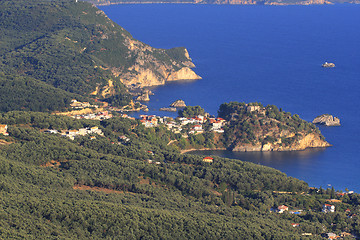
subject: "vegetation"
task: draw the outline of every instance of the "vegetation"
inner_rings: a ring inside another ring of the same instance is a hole
[[[186,107],[178,111],[178,113],[179,117],[183,117],[188,118],[197,117],[199,115],[205,115],[205,110],[199,106],[186,106]]]
[[[124,106],[130,102],[131,97],[127,89],[119,79],[127,73],[129,68],[135,65],[138,52],[133,51],[130,47],[129,42],[134,40],[128,32],[112,21],[100,10],[86,2],[70,0],[35,0],[31,1],[19,0],[14,1],[5,0],[0,2],[0,61],[1,111],[17,110],[47,111],[62,110],[67,107],[72,99],[92,101],[88,98],[97,98],[105,101],[115,106]],[[177,48],[166,50],[151,48],[153,52],[147,51],[142,53],[145,60],[150,59],[149,63],[144,63],[151,70],[153,62],[171,65],[185,61],[185,48]],[[149,49],[148,45],[138,42]]]
[[[0,145],[0,192],[2,204],[0,210],[1,217],[0,238],[7,239],[48,239],[92,239],[105,238],[120,239],[125,238],[184,239],[217,239],[221,238],[236,239],[301,239],[301,234],[305,232],[313,234],[313,239],[319,238],[321,233],[330,231],[338,233],[345,231],[359,234],[360,230],[358,216],[351,216],[358,211],[360,197],[356,194],[340,196],[334,189],[311,190],[305,182],[289,177],[277,170],[237,160],[214,157],[214,163],[205,163],[200,156],[178,154],[177,150],[166,143],[178,137],[162,127],[146,129],[136,121],[127,119],[115,118],[103,121],[77,120],[67,117],[31,112],[8,112],[0,115],[0,122],[8,125],[9,135],[1,138],[11,144]],[[105,135],[92,140],[87,136],[79,137],[72,141],[57,134],[44,133],[43,130],[49,128],[61,130],[76,129],[95,125],[100,127]],[[293,209],[305,210],[301,215],[270,213],[269,209],[283,204]],[[343,201],[336,203],[336,213],[321,214],[322,205],[329,198],[334,197]],[[298,228],[291,227],[293,222],[301,224]],[[122,141],[120,136],[126,136],[130,141]],[[161,164],[149,163],[149,159]]]

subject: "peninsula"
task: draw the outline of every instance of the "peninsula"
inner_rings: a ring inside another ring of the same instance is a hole
[[[260,103],[247,103],[230,102],[221,105],[218,112],[218,117],[209,116],[200,106],[188,106],[179,111],[179,117],[174,121],[173,119],[142,115],[142,124],[146,127],[154,127],[163,125],[173,132],[180,135],[178,141],[172,141],[171,144],[177,146],[184,152],[190,149],[194,150],[197,149],[225,149],[231,151],[261,151],[265,152],[270,151],[292,151],[303,150],[307,148],[324,147],[332,146],[325,139],[318,128],[314,124],[304,121],[296,114],[293,115],[280,109],[273,105],[269,105],[265,107]]]

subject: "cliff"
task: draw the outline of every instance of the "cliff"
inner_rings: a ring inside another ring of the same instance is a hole
[[[317,127],[313,124],[300,119],[298,115],[285,112],[272,105],[264,107],[258,103],[253,103],[247,104],[243,103],[232,102],[220,105],[219,116],[227,120],[228,124],[224,128],[223,141],[227,149],[234,151],[284,151],[303,150],[307,148],[320,147],[326,147],[331,146],[324,138]]]
[[[259,142],[251,143],[242,143],[236,144],[232,150],[233,151],[247,152],[260,151],[266,152],[271,151],[292,151],[303,150],[307,148],[327,147],[331,145],[322,139],[319,134],[309,133],[311,134],[305,134],[300,136],[294,141],[289,145],[286,140],[293,138],[289,136],[285,137],[285,140],[283,141],[284,138],[280,138],[276,141],[272,143],[268,142],[264,143]]]

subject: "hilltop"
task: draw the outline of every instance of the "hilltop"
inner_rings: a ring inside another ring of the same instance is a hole
[[[72,99],[85,100],[98,99],[109,103],[115,106],[122,106],[128,104],[132,98],[127,87],[140,87],[164,84],[167,81],[175,81],[181,79],[196,79],[201,78],[190,69],[194,67],[186,48],[159,49],[153,48],[133,38],[131,34],[108,18],[105,13],[89,3],[62,0],[58,1],[43,1],[39,0],[29,1],[20,0],[16,1],[0,1],[0,63],[0,96],[2,104],[0,110],[4,111],[17,110],[50,111],[65,109]]]

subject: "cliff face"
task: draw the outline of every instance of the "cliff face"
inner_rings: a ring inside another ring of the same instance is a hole
[[[309,134],[303,135],[297,140],[291,144],[289,145],[284,145],[281,138],[279,138],[277,142],[271,143],[262,143],[258,142],[253,145],[253,144],[246,143],[248,144],[241,144],[241,143],[235,146],[232,150],[233,151],[249,152],[254,151],[261,151],[265,152],[270,151],[290,151],[303,150],[307,148],[327,147],[331,145],[320,137],[320,135],[315,133],[311,133]]]
[[[133,63],[126,68],[122,66],[114,66],[110,68],[115,77],[119,77],[122,83],[129,87],[145,87],[165,84],[167,81],[188,80],[192,80],[201,79],[191,68],[195,67],[186,48],[175,48],[167,50],[163,49],[157,49],[145,44],[126,35],[123,35],[124,39],[124,45],[127,49],[127,59],[132,59]]]
[[[279,109],[275,106],[271,105],[264,107],[258,103],[251,103],[249,104],[233,102],[220,105],[219,116],[225,119],[229,122],[224,128],[223,142],[227,149],[234,151],[286,151],[303,150],[307,148],[332,146],[324,139],[317,127],[313,124],[300,119],[298,115],[292,115]]]

